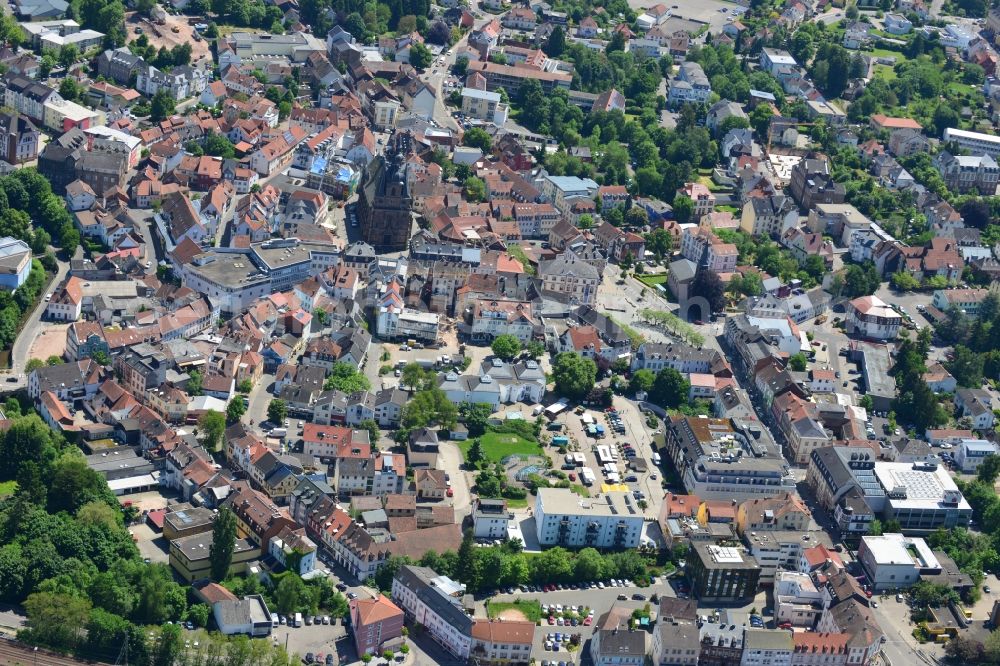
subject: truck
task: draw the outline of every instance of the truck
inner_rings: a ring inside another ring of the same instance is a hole
[[[269,435],[272,437],[282,439],[287,435],[287,429],[283,427],[279,428],[276,428],[270,431]]]
[[[594,484],[596,480],[595,475],[589,467],[584,467],[579,470],[579,477],[582,483],[586,486],[590,486]]]
[[[552,441],[552,445],[558,447],[563,446],[567,446],[569,442],[568,441],[568,437],[563,435],[553,437]]]

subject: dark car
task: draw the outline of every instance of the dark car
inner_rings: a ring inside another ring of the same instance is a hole
[[[337,583],[336,587],[339,591],[343,592],[347,590],[348,587],[345,583],[341,582]]]
[[[632,595],[632,599],[638,601],[644,601],[646,600],[646,596],[640,593],[636,593]]]
[[[325,664],[328,665],[332,665],[334,662],[334,654],[329,652],[326,656],[325,660]]]
[[[314,663],[314,654],[311,652],[307,652],[304,658],[305,663],[310,664]]]

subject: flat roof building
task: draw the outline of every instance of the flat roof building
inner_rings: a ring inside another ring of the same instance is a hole
[[[630,493],[620,492],[611,492],[592,498],[583,498],[566,488],[543,488],[538,491],[535,510],[536,536],[542,546],[613,548],[632,548],[639,545],[644,521],[643,511],[639,509]]]
[[[761,570],[754,558],[741,548],[702,543],[695,543],[688,559],[687,574],[691,584],[692,595],[703,603],[744,603],[753,599],[756,593]]]
[[[942,571],[942,566],[933,552],[922,538],[905,536],[896,532],[879,536],[862,536],[858,552],[858,558],[875,592],[908,587],[918,582],[923,574],[936,575]]]

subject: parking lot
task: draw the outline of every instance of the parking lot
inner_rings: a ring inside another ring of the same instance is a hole
[[[671,14],[674,16],[710,24],[709,31],[713,34],[721,30],[724,25],[740,15],[746,9],[736,4],[719,0],[674,0],[671,4]],[[653,4],[647,0],[629,0],[629,6],[634,10],[641,13],[645,8]]]
[[[651,434],[646,426],[644,417],[632,401],[616,397],[612,405],[618,420],[614,421],[614,415],[596,410],[565,411],[552,422],[563,426],[563,432],[548,431],[548,435],[567,437],[569,453],[582,455],[585,461],[583,466],[569,463],[562,458],[555,460],[567,472],[578,475],[582,466],[588,468],[595,476],[595,484],[589,488],[592,495],[598,493],[602,483],[624,483],[637,499],[647,502],[646,517],[656,517],[662,500],[662,494],[659,470],[652,460]],[[615,462],[602,464],[597,455],[596,447],[608,447]],[[594,426],[602,426],[605,431],[604,437],[596,437],[588,433],[586,417],[592,419]],[[610,463],[616,471],[617,479],[604,471]],[[616,422],[620,430],[614,429]],[[579,478],[570,480],[583,481]]]

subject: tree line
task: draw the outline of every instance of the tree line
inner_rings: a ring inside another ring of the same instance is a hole
[[[573,551],[560,547],[549,548],[538,554],[526,554],[519,539],[506,540],[499,545],[476,547],[471,531],[467,531],[458,552],[450,551],[440,554],[428,551],[418,562],[406,557],[392,556],[378,569],[372,582],[383,591],[390,591],[393,578],[401,566],[412,564],[429,567],[464,584],[470,593],[486,592],[499,588],[529,584],[568,583],[618,578],[634,580],[640,586],[649,585],[649,567],[672,568],[665,554],[659,557],[643,554],[636,550],[606,553],[590,548]]]

